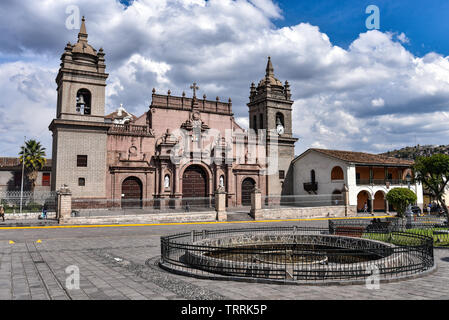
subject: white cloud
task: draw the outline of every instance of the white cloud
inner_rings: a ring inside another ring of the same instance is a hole
[[[383,107],[385,105],[385,101],[381,98],[376,98],[378,99],[374,99],[371,101],[371,105],[374,107]]]
[[[189,85],[195,80],[200,86],[199,96],[205,93],[211,100],[218,96],[224,101],[231,96],[236,120],[244,127],[248,127],[247,106],[250,83],[259,81],[264,75],[267,56],[271,55],[277,77],[282,81],[289,80],[293,96],[294,133],[300,137],[296,150],[297,154],[312,146],[379,152],[390,146],[398,147],[413,143],[415,134],[433,144],[447,143],[447,117],[441,115],[449,113],[449,58],[431,52],[421,58],[416,57],[402,45],[411,41],[402,33],[385,33],[374,30],[360,34],[347,49],[334,45],[331,39],[317,27],[305,22],[277,29],[272,23],[272,19],[282,19],[282,13],[277,4],[269,0],[137,0],[125,9],[117,0],[80,0],[48,1],[43,5],[36,2],[0,4],[0,10],[9,12],[0,21],[0,31],[4,37],[0,50],[0,56],[13,56],[20,62],[0,64],[0,109],[9,111],[0,132],[7,132],[10,138],[0,141],[0,148],[3,154],[13,154],[7,150],[20,143],[23,135],[43,133],[42,139],[49,150],[51,138],[47,128],[55,113],[56,95],[54,79],[65,43],[75,41],[77,31],[64,29],[66,5],[77,4],[86,17],[90,43],[96,48],[104,47],[106,56],[107,71],[110,75],[107,88],[107,110],[116,109],[121,102],[131,112],[137,115],[144,113],[150,103],[152,88],[165,93],[169,89],[177,96],[183,91],[190,95]]]

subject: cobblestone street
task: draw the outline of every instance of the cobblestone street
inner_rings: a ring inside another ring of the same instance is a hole
[[[0,299],[53,299],[57,300],[100,299],[214,299],[249,300],[280,299],[284,300],[305,299],[449,299],[449,250],[435,249],[435,260],[438,267],[436,271],[428,275],[414,279],[389,283],[380,283],[380,289],[370,290],[363,285],[335,286],[307,286],[204,280],[171,274],[162,270],[156,265],[160,252],[160,236],[193,230],[220,228],[244,228],[254,224],[236,222],[231,224],[200,224],[156,226],[84,228],[26,229],[0,230]],[[66,289],[66,268],[71,265],[78,266],[80,273],[80,288],[72,290]],[[328,221],[301,222],[301,225],[325,225]],[[257,226],[289,225],[293,223],[256,223]]]

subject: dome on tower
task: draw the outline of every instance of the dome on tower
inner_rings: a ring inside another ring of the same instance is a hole
[[[85,23],[85,19],[83,16],[79,34],[78,35],[78,41],[72,48],[72,53],[78,53],[90,55],[95,56],[97,56],[97,53],[95,49],[90,45],[89,45],[87,40],[88,36],[86,29]]]
[[[258,87],[262,87],[267,85],[268,84],[272,86],[284,87],[281,81],[277,79],[274,75],[274,69],[272,65],[271,58],[272,57],[268,57],[268,60],[266,70],[266,74],[264,78],[259,82]]]

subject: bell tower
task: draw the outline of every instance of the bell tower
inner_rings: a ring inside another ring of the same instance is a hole
[[[294,159],[294,149],[295,143],[298,139],[293,137],[292,130],[292,104],[290,88],[288,81],[284,84],[275,77],[274,70],[270,56],[268,59],[265,77],[259,82],[257,88],[253,82],[250,88],[250,101],[248,104],[250,129],[257,131],[262,130],[266,132],[266,157],[277,157],[277,161],[273,161],[273,165],[277,166],[277,170],[269,170],[266,183],[266,195],[293,194],[291,161]]]
[[[106,67],[104,57],[105,55],[101,47],[98,52],[87,42],[88,35],[86,29],[85,20],[83,16],[77,43],[73,45],[69,42],[66,46],[62,55],[60,68],[56,79],[58,96],[57,109],[56,118],[96,122],[104,122],[105,104],[105,95],[106,81],[108,74],[104,72]]]
[[[84,16],[82,20],[77,42],[73,45],[69,42],[66,46],[61,57],[60,68],[56,78],[57,88],[57,98],[56,115],[49,127],[53,134],[52,163],[52,190],[56,190],[65,184],[70,188],[74,197],[81,197],[87,195],[91,197],[105,197],[106,155],[107,133],[108,127],[104,122],[105,110],[105,92],[107,75],[103,49],[95,50],[88,42],[88,37]]]

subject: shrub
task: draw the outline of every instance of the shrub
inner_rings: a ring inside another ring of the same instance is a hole
[[[386,196],[386,200],[390,203],[396,208],[398,217],[402,217],[403,216],[406,210],[408,205],[416,203],[417,199],[417,197],[415,193],[409,189],[405,188],[394,188],[388,192]]]

